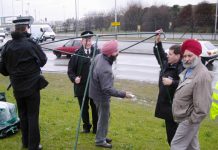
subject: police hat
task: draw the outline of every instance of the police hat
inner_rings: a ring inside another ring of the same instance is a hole
[[[19,25],[29,25],[30,23],[30,19],[26,18],[23,18],[19,19],[13,20],[13,23],[16,25],[14,26]]]
[[[92,31],[91,31],[85,31],[81,33],[81,37],[84,38],[90,38],[95,35],[94,34]]]

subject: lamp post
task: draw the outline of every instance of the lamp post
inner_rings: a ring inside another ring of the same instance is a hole
[[[78,27],[78,22],[77,9],[77,0],[75,0],[75,28],[76,38],[78,35],[78,30],[77,25]]]
[[[116,0],[115,1],[115,22],[117,22],[117,13],[116,4]],[[117,26],[115,26],[115,31],[117,34]]]
[[[217,10],[218,0],[217,0],[216,7],[215,20],[215,25],[214,36],[214,40],[216,40],[216,36],[217,24]]]
[[[22,6],[21,5],[22,10],[20,11],[22,11],[21,15],[23,15],[23,0],[21,0],[21,4]],[[20,0],[16,0],[19,1],[20,1]]]
[[[14,16],[14,0],[12,0],[12,16]]]
[[[1,0],[1,14],[3,18],[3,0]]]

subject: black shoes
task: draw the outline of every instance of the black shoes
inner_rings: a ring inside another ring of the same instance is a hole
[[[96,143],[96,146],[106,148],[112,148],[112,144],[110,144],[106,142],[102,143]]]
[[[93,128],[93,134],[96,134],[97,129]]]
[[[106,138],[106,142],[109,143],[113,142],[112,141],[112,139],[108,138]]]
[[[41,144],[39,144],[38,149],[38,150],[42,150],[43,148]]]
[[[86,129],[82,129],[84,130],[80,133],[90,133],[90,130]]]
[[[41,144],[39,144],[37,150],[42,150],[43,148]],[[23,150],[24,149],[27,149],[29,147],[26,145],[22,145]]]

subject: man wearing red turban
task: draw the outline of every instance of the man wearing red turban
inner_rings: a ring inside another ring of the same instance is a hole
[[[200,124],[207,115],[210,109],[211,101],[211,95],[212,91],[211,88],[212,76],[207,69],[202,63],[200,57],[201,51],[202,53],[202,48],[200,44],[197,40],[191,39],[187,39],[189,40],[184,41],[181,47],[181,53],[183,57],[182,62],[185,69],[180,75],[180,83],[178,87],[174,96],[173,104],[172,108],[173,114],[174,119],[179,125],[176,132],[174,137],[171,143],[171,150],[188,150],[186,149],[199,150],[200,148],[198,138],[198,132]]]

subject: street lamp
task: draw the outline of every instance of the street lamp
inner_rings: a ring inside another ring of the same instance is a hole
[[[78,22],[77,9],[77,1],[75,0],[75,26],[76,38],[78,35],[78,28],[77,27],[78,23],[76,22]]]
[[[1,12],[3,18],[3,0],[1,0]]]
[[[216,36],[217,24],[217,10],[218,0],[217,0],[216,7],[215,20],[215,25],[214,36],[214,40],[216,40]]]
[[[117,22],[117,13],[116,4],[116,0],[115,1],[115,22]],[[117,26],[115,26],[115,31],[117,34]]]
[[[20,15],[23,15],[23,0],[21,0],[22,9],[22,14]],[[19,1],[20,1],[20,0],[16,0]]]

